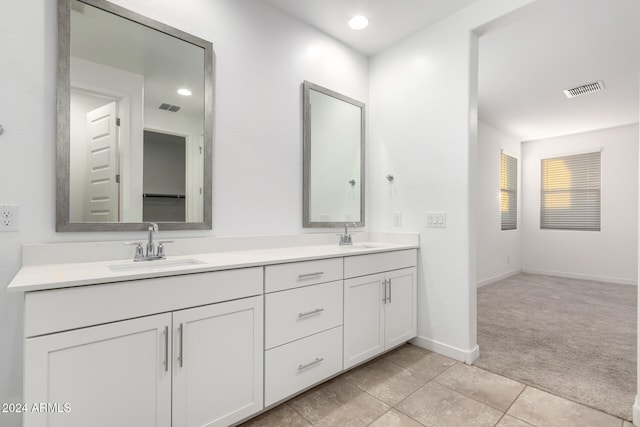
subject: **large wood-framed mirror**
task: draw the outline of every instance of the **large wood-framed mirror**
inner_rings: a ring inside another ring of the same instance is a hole
[[[103,0],[58,0],[57,175],[56,231],[121,231],[145,229],[146,222],[157,222],[162,229],[211,229],[212,193],[213,73],[214,52],[210,42]]]
[[[365,169],[364,164],[365,142],[365,104],[356,100],[308,81],[303,81],[303,227],[338,227],[346,224],[360,226],[365,226]]]

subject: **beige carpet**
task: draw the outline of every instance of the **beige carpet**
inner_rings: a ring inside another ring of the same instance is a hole
[[[613,415],[630,420],[636,391],[636,325],[637,287],[522,273],[478,289],[478,341],[480,348],[480,357],[474,364],[480,367]]]

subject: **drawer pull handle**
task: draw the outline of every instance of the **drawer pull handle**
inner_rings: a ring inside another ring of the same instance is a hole
[[[315,308],[317,309],[307,312],[298,314],[298,318],[303,318],[307,316],[309,316],[320,313],[324,311],[324,308]]]
[[[314,361],[304,364],[299,365],[298,367],[298,371],[301,371],[317,364],[323,361],[325,359],[323,358],[316,358]]]
[[[316,272],[303,274],[299,274],[297,278],[302,279],[313,278],[324,274],[324,272],[320,271],[321,272]]]

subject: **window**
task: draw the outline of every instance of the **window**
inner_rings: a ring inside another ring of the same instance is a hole
[[[512,230],[517,229],[517,159],[502,152],[501,157],[501,230]]]
[[[545,159],[541,159],[541,210],[540,225],[541,229],[555,229],[600,231],[600,205],[601,199],[600,184],[601,152],[594,152],[569,156]]]

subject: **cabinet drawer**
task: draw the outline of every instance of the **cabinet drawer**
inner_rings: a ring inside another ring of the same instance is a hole
[[[339,280],[343,279],[343,262],[342,258],[333,258],[329,259],[265,266],[265,291],[266,293],[315,284]]]
[[[417,249],[404,250],[381,253],[344,257],[344,278],[358,277],[365,275],[417,266]]]
[[[319,382],[341,371],[342,367],[342,347],[343,333],[342,326],[329,330],[282,346],[265,352],[265,407],[273,404],[293,394]]]
[[[268,294],[265,298],[265,348],[268,349],[341,325],[343,320],[343,282],[343,280],[315,285]]]

